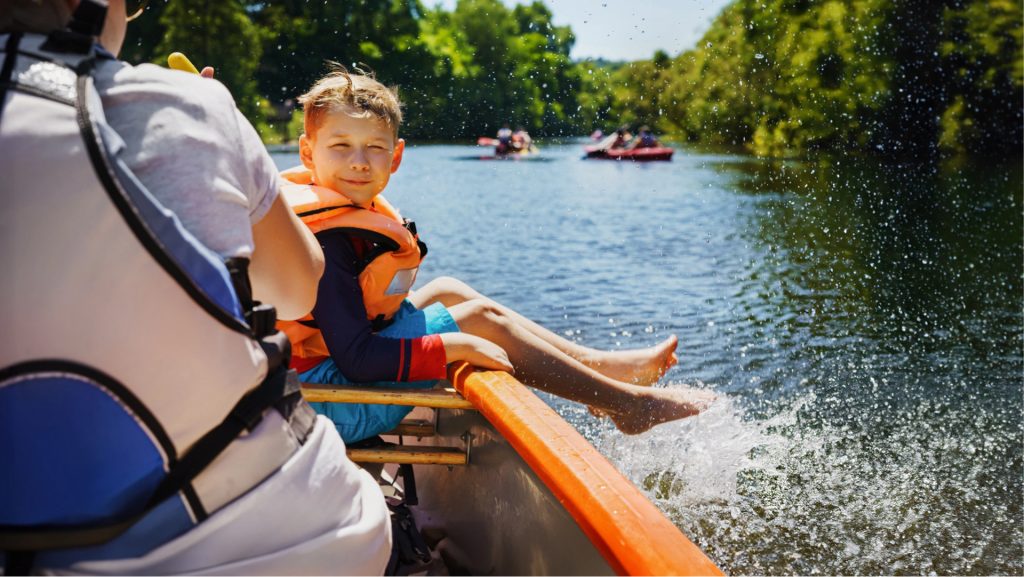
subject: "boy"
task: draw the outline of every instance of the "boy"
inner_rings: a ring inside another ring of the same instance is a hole
[[[322,245],[326,262],[311,320],[285,327],[295,345],[295,366],[303,382],[340,384],[369,383],[385,387],[431,386],[445,375],[447,363],[463,360],[483,369],[515,371],[524,383],[560,396],[591,405],[594,410],[610,417],[624,433],[639,433],[663,422],[698,414],[715,396],[698,390],[647,388],[675,363],[675,335],[648,349],[608,352],[586,348],[554,334],[452,278],[438,278],[413,293],[410,288],[425,249],[411,227],[379,196],[401,164],[405,142],[397,136],[402,113],[395,93],[372,78],[339,70],[319,80],[302,98],[305,132],[300,139],[300,156],[306,172],[286,171],[285,177],[301,184],[292,197],[306,197],[308,208],[299,211]],[[371,405],[313,404],[318,411],[332,419],[345,441],[354,442],[392,429],[411,410],[407,407]]]

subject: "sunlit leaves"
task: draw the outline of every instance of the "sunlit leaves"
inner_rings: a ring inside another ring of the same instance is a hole
[[[607,122],[647,123],[691,141],[742,147],[760,155],[785,157],[818,149],[871,151],[876,153],[929,154],[937,151],[1020,154],[1022,113],[1021,3],[1016,0],[959,2],[939,2],[934,6],[876,0],[806,2],[794,0],[737,0],[722,12],[696,48],[666,62],[663,56],[621,67],[613,74]]]
[[[890,0],[736,0],[724,9],[694,49],[675,55],[660,51],[639,62],[571,61],[574,31],[554,24],[552,11],[540,0],[525,5],[497,0],[459,0],[454,9],[425,8],[420,0],[372,0],[336,2],[229,0],[212,4],[189,0],[154,1],[141,21],[131,26],[125,52],[136,60],[163,61],[168,50],[184,50],[200,65],[213,64],[250,119],[259,126],[265,117],[280,116],[281,138],[295,138],[286,129],[293,100],[325,72],[327,60],[370,69],[385,83],[398,86],[406,109],[405,136],[420,138],[458,138],[490,133],[504,123],[519,124],[539,135],[587,134],[594,129],[645,124],[685,140],[745,149],[760,155],[785,157],[817,150],[858,150],[884,154],[954,152],[1018,154],[1021,146],[1024,66],[1020,0],[936,0],[928,5]],[[164,37],[156,50],[147,38]],[[272,112],[267,97],[278,106]]]

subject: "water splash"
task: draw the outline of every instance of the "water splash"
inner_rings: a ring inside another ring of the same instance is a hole
[[[736,500],[738,472],[749,465],[752,448],[772,443],[759,428],[743,422],[739,412],[731,399],[726,397],[718,400],[704,412],[697,416],[661,425],[642,435],[624,436],[610,429],[597,441],[599,450],[619,465],[622,472],[659,500],[670,500],[679,504],[711,502],[725,503]]]
[[[992,414],[930,422],[928,434],[922,435],[920,419],[898,422],[884,437],[855,426],[829,426],[817,417],[829,400],[808,392],[770,418],[751,421],[739,405],[726,397],[700,416],[660,426],[645,435],[627,437],[608,430],[599,441],[600,447],[709,556],[733,574],[869,574],[873,573],[964,574],[989,573],[1018,562],[1022,530],[1013,528],[1021,513],[1020,503],[993,495],[991,459],[1013,458],[1014,436],[987,436],[983,446],[975,445],[979,435],[950,436],[950,431],[974,424],[991,431]],[[1012,478],[1004,488],[1012,494]]]

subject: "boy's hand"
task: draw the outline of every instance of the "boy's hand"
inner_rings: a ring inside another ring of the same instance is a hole
[[[445,333],[440,335],[445,350],[447,362],[463,360],[478,368],[504,371],[514,374],[514,369],[504,349],[490,341],[476,336],[464,333]]]

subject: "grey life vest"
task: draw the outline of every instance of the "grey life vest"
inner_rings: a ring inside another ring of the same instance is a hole
[[[8,575],[37,566],[61,568],[82,560],[137,557],[183,534],[228,503],[241,498],[287,462],[311,430],[315,416],[301,398],[293,371],[287,370],[290,351],[285,335],[274,331],[274,308],[251,301],[245,260],[225,261],[199,242],[148,191],[119,157],[125,144],[107,121],[91,73],[105,55],[93,42],[103,22],[105,2],[83,0],[69,28],[47,36],[27,34],[1,35],[0,98],[0,322],[3,326],[0,365],[0,554],[5,554]]]

